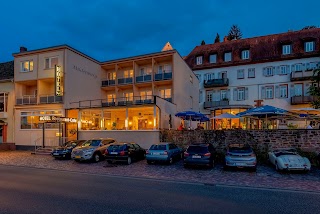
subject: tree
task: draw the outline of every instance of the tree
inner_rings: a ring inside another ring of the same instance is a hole
[[[214,41],[214,43],[220,43],[220,37],[218,33],[217,33],[216,37]]]
[[[306,26],[301,29],[303,30],[309,29],[318,28],[316,26],[312,25],[310,26]]]
[[[203,40],[202,39],[201,45],[205,45],[205,41]]]
[[[230,41],[236,39],[240,39],[242,38],[242,34],[240,28],[236,25],[232,25],[229,32],[227,36],[227,39]]]
[[[309,94],[314,97],[314,99],[311,104],[313,107],[317,109],[320,108],[320,69],[315,69],[313,72],[313,80],[312,85],[309,89]]]

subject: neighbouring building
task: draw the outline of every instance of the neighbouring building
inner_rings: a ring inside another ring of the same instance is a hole
[[[13,130],[14,122],[13,112],[14,100],[14,86],[13,81],[14,65],[13,61],[9,61],[11,62],[0,63],[0,143],[5,143],[9,142],[12,143],[13,141],[13,132],[10,130]]]
[[[258,104],[270,105],[289,110],[304,107],[309,107],[313,97],[309,95],[308,90],[312,82],[313,70],[320,67],[320,28],[303,30],[277,34],[229,41],[225,39],[223,42],[212,44],[196,46],[185,59],[185,60],[195,73],[199,80],[199,105],[201,112],[210,116],[216,116],[226,112],[234,114],[241,112]],[[211,128],[218,128],[239,127],[246,128],[246,119],[242,118],[234,120],[230,123],[224,124],[213,122]]]
[[[105,137],[113,137],[119,141],[134,141],[146,146],[159,141],[159,130],[165,128],[176,128],[180,121],[173,116],[176,112],[191,109],[199,111],[198,98],[199,82],[195,75],[176,50],[168,43],[161,52],[103,62],[98,61],[76,50],[68,45],[64,45],[29,51],[25,47],[20,47],[20,52],[14,54],[15,117],[15,125],[14,132],[16,147],[28,147],[37,145],[50,146],[57,145],[61,139],[85,139]]]

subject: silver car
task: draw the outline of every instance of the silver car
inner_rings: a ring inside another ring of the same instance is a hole
[[[227,149],[227,151],[225,157],[225,163],[224,167],[225,169],[230,167],[245,168],[250,168],[254,170],[255,171],[256,170],[257,162],[256,156],[254,152],[251,147],[247,144],[230,144]]]
[[[95,162],[99,162],[103,157],[103,155],[106,149],[109,145],[109,144],[117,142],[115,141],[117,140],[110,138],[108,138],[104,139],[100,138],[98,139],[94,139],[88,140],[81,145],[82,146],[76,147],[74,148],[71,154],[71,158],[75,160],[76,161],[80,161],[91,160]]]

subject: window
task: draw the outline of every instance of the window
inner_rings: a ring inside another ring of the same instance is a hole
[[[116,98],[115,94],[108,94],[107,97],[108,102],[114,102],[115,98]]]
[[[160,92],[160,97],[165,98],[171,98],[171,89],[161,89]]]
[[[216,63],[217,61],[217,54],[211,54],[209,58],[210,63]]]
[[[32,112],[21,112],[20,119],[20,128],[23,129],[42,129],[44,124],[43,121],[40,121],[40,116],[57,116],[61,117],[62,116],[62,112],[60,111],[34,111]],[[46,123],[45,128],[48,129],[57,129],[59,128],[59,124],[58,122],[56,123]]]
[[[202,95],[203,93],[200,89],[199,92],[199,103],[202,103],[203,101]]]
[[[2,93],[4,92],[0,93],[0,112],[7,112],[8,95],[8,93]]]
[[[212,101],[213,95],[213,91],[207,91],[207,101],[210,102]]]
[[[110,72],[106,74],[108,75],[107,76],[108,80],[115,80],[116,78],[116,72]]]
[[[33,62],[32,60],[29,60],[21,62],[21,72],[32,72],[33,70]]]
[[[302,64],[298,63],[298,64],[291,65],[293,66],[293,69],[291,70],[296,71],[302,71]]]
[[[240,69],[238,70],[237,71],[237,79],[244,79],[244,69]]]
[[[248,54],[250,53],[249,50],[243,50],[241,53],[241,59],[246,60],[244,59],[249,59],[250,55]]]
[[[144,100],[152,99],[152,91],[150,90],[146,91],[141,91],[140,94],[141,99]]]
[[[124,73],[124,78],[128,78],[133,77],[133,70],[125,70]]]
[[[288,96],[287,92],[288,90],[287,85],[280,85],[280,89],[279,87],[280,93],[280,98],[287,98],[287,94]]]
[[[273,70],[274,72],[274,67],[265,67],[267,68],[263,68],[264,77],[265,76],[273,76],[274,74]]]
[[[233,53],[229,52],[226,52],[224,55],[224,61],[227,62],[231,61],[232,59],[231,54]]]
[[[306,63],[306,70],[313,70],[318,68],[318,63],[316,62],[309,62],[311,63]]]
[[[291,54],[291,45],[283,45],[282,48],[282,54],[285,55]]]
[[[45,69],[50,69],[55,67],[55,65],[58,65],[58,57],[52,57],[48,58],[45,58]]]
[[[273,99],[273,87],[271,86],[269,86],[265,88],[265,92],[266,94],[265,95],[266,99]]]
[[[241,101],[239,100],[245,100],[245,89],[243,88],[238,88],[237,93],[237,100]]]
[[[302,92],[303,84],[295,84],[294,87],[294,96],[302,96]]]
[[[214,79],[214,73],[209,73],[205,74],[205,79],[206,81]]]
[[[126,101],[133,101],[133,92],[125,92],[124,94],[123,92],[123,97],[127,98],[126,99]]]
[[[201,81],[201,75],[200,74],[196,74],[197,79],[200,81]]]
[[[220,99],[223,100],[227,100],[228,99],[227,96],[227,90],[221,90],[220,93]]]
[[[279,74],[282,75],[284,75],[288,73],[287,70],[287,66],[286,65],[282,65],[281,67],[280,65],[280,70]]]
[[[196,65],[201,65],[203,62],[203,57],[202,56],[198,56],[197,58],[196,56]]]
[[[248,78],[255,78],[255,68],[249,68],[248,71]]]
[[[311,42],[305,42],[305,52],[311,52],[315,50],[315,42],[313,41],[309,41]]]

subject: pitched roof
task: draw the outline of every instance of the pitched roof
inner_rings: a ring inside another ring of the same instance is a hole
[[[10,62],[0,63],[0,80],[2,80],[13,79],[14,73],[14,61],[8,61]]]
[[[320,56],[320,28],[313,28],[315,29],[310,29],[263,36],[229,41],[205,45],[197,46],[189,53],[185,60],[190,67],[195,70],[214,68],[257,63],[272,61],[276,61],[316,56]],[[315,41],[315,51],[306,53],[304,50],[304,41]],[[292,44],[292,54],[286,55],[282,55],[282,44]],[[241,51],[246,49],[250,50],[250,58],[246,60],[241,59]],[[232,51],[232,62],[224,62],[224,53]],[[217,54],[217,63],[210,63],[209,58],[211,54]],[[200,65],[196,65],[196,56],[203,56],[203,63]]]

